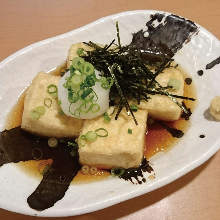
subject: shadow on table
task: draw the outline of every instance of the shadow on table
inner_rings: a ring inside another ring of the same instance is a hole
[[[88,214],[83,215],[79,216],[62,218],[68,220],[73,220],[78,219],[76,220],[100,219],[105,220],[116,219],[125,216],[152,205],[173,193],[179,190],[191,182],[195,178],[199,175],[202,170],[206,168],[213,158],[213,157],[202,165],[194,170],[173,182],[163,187],[151,192],[146,194],[112,206],[108,208]],[[0,213],[2,213],[4,217],[4,220],[14,219],[15,220],[32,220],[43,219],[38,217],[26,216],[9,212],[4,210],[3,209]],[[62,219],[60,218],[44,218],[45,220],[48,219]]]

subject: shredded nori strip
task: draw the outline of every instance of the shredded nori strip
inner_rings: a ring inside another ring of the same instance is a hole
[[[123,174],[118,177],[127,181],[129,181],[134,184],[143,184],[141,183],[146,182],[146,179],[144,177],[143,173],[146,172],[150,173],[153,172],[153,168],[150,166],[148,161],[144,158],[140,166],[136,168],[131,168],[125,169]],[[137,181],[135,181],[131,178],[133,178]]]
[[[211,62],[206,65],[206,69],[210,69],[214,67],[215,65],[220,64],[220,57],[217,58]]]
[[[197,32],[198,30],[197,26],[192,22],[183,18],[173,15],[166,16],[158,13],[153,15],[152,14],[150,21],[147,22],[148,32],[149,36],[145,37],[145,32],[142,30],[133,34],[133,38],[131,44],[122,46],[121,43],[118,24],[116,21],[116,27],[118,44],[115,44],[114,38],[111,43],[102,47],[91,41],[83,43],[94,49],[81,56],[85,59],[85,60],[93,64],[96,69],[101,72],[101,76],[108,77],[112,77],[114,83],[110,90],[110,103],[114,103],[118,108],[115,120],[119,115],[121,111],[125,106],[127,113],[131,114],[136,125],[137,125],[137,121],[133,112],[130,108],[128,100],[135,100],[139,105],[142,100],[148,101],[151,95],[159,94],[167,96],[180,107],[185,114],[188,114],[187,108],[177,101],[176,98],[185,99],[193,101],[196,100],[193,98],[174,95],[169,92],[169,88],[163,87],[156,82],[156,78],[164,69],[172,67],[171,65],[173,60],[172,58],[177,51],[182,47],[183,43],[190,40],[191,35]],[[160,22],[158,26],[154,28],[153,23],[156,20]],[[165,24],[161,23],[163,18],[165,18]],[[154,72],[149,66],[153,67],[155,70]]]

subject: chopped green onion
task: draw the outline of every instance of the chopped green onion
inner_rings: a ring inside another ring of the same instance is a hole
[[[97,174],[98,170],[97,168],[92,166],[89,171],[90,174],[93,175]]]
[[[74,68],[78,70],[82,70],[85,62],[83,58],[79,57],[75,57],[72,61],[72,64]]]
[[[108,131],[104,128],[98,128],[100,129],[96,129],[95,131],[98,137],[107,137],[108,135]]]
[[[90,110],[92,104],[90,105],[89,103],[85,102],[86,103],[82,103],[79,107],[79,111],[82,113],[88,113]]]
[[[107,77],[101,77],[100,81],[101,83],[101,87],[107,90],[108,89],[110,89],[114,82],[114,80],[110,77],[105,78]]]
[[[134,104],[131,104],[130,107],[133,112],[137,112],[138,110],[138,106]]]
[[[40,114],[40,115],[44,115],[46,111],[45,107],[43,106],[39,106],[34,109],[34,110]]]
[[[84,175],[88,174],[90,169],[88,165],[84,165],[81,167],[81,171]]]
[[[90,107],[90,111],[93,113],[95,113],[99,111],[100,109],[100,105],[96,104],[92,104]]]
[[[50,94],[52,98],[56,99],[58,96],[58,94],[56,93],[52,93]]]
[[[30,115],[32,119],[37,120],[44,114],[45,114],[45,110],[46,111],[44,106],[39,106],[37,107],[30,112]]]
[[[91,93],[92,93],[93,90],[91,88],[87,88],[87,89],[82,90],[81,98],[84,99]]]
[[[85,135],[87,141],[92,142],[96,141],[97,137],[97,136],[96,132],[92,131],[88,131]]]
[[[84,49],[82,48],[78,48],[77,51],[77,55],[80,56],[84,54]]]
[[[80,85],[83,80],[81,75],[76,74],[72,76],[70,82],[71,82],[71,86],[75,87],[79,85]]]
[[[132,129],[128,128],[128,134],[132,134]]]
[[[57,86],[53,84],[50,84],[47,88],[47,92],[50,94],[57,93]]]
[[[71,103],[76,103],[79,99],[79,95],[75,92],[70,89],[68,89],[68,101]]]
[[[44,101],[44,105],[49,108],[51,107],[52,103],[52,99],[48,98],[45,98]],[[58,102],[58,104],[59,104],[59,103]]]
[[[179,90],[181,85],[179,84],[181,84],[179,80],[172,78],[170,78],[168,82],[167,86],[171,86],[173,89],[178,90]]]
[[[75,70],[73,66],[71,64],[70,66],[70,73],[73,74]]]
[[[90,75],[94,73],[94,67],[91,63],[87,62],[85,62],[83,68],[83,73],[87,74],[85,75]]]
[[[107,112],[105,112],[103,116],[104,116],[104,121],[107,122],[107,123],[111,121],[111,118],[109,116]]]
[[[81,112],[79,108],[75,109],[75,110],[73,115],[77,117],[80,117]]]
[[[54,148],[52,147],[57,147],[58,143],[58,140],[56,138],[52,137],[48,139],[48,146]]]
[[[78,139],[78,143],[79,147],[85,146],[86,142],[86,136],[85,135],[81,135]]]
[[[121,168],[112,168],[111,171],[111,175],[114,176],[119,176],[119,177],[123,175],[125,171],[125,169]]]
[[[33,110],[30,112],[31,119],[32,118],[34,120],[38,120],[40,118],[40,114],[37,112]]]
[[[69,141],[67,143],[68,146],[74,147],[72,148],[77,148],[77,144],[73,142]]]

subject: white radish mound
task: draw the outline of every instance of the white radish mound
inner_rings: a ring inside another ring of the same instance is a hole
[[[74,113],[77,108],[82,104],[81,101],[77,101],[76,103],[70,103],[68,99],[68,90],[63,86],[67,80],[64,80],[70,76],[70,71],[68,71],[60,80],[58,86],[58,98],[61,102],[61,108],[65,115],[81,119],[90,119],[94,118],[103,114],[108,110],[109,106],[109,90],[103,89],[98,81],[92,88],[97,95],[98,97],[97,101],[94,101],[94,104],[98,104],[100,107],[99,111],[98,111],[94,113],[90,111],[88,113],[84,113],[82,111],[79,116],[71,114],[70,112]],[[96,69],[95,73],[97,78],[99,78],[99,73]]]

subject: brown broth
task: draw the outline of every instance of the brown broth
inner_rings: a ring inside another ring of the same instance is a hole
[[[163,152],[168,150],[177,143],[178,139],[173,137],[167,130],[163,128],[159,125],[155,123],[149,127],[148,134],[147,132],[146,138],[145,157],[148,159],[157,153],[163,151]],[[21,121],[23,112],[24,105],[25,91],[19,98],[17,103],[8,115],[5,128],[10,129],[15,127],[21,125]],[[31,176],[39,179],[43,177],[41,173],[48,161],[37,161],[31,160],[33,161],[20,162],[15,165],[19,168],[26,173]],[[102,180],[108,177],[110,174],[109,172],[102,170],[98,170],[97,174],[93,175],[89,174],[84,174],[80,171],[73,180],[72,183],[76,184],[81,183],[85,183]],[[167,123],[172,127],[174,127],[183,131],[185,133],[191,122],[184,119],[179,119],[179,120],[172,122]],[[184,87],[184,96],[192,97],[195,98],[196,96],[195,88],[193,82],[188,86],[185,82]],[[54,70],[49,73],[57,76],[64,68],[65,64],[63,64],[59,66]],[[195,107],[197,102],[187,101],[186,99],[185,103],[187,107],[191,109],[192,112]],[[184,74],[184,78],[189,77],[183,70],[179,68]]]

